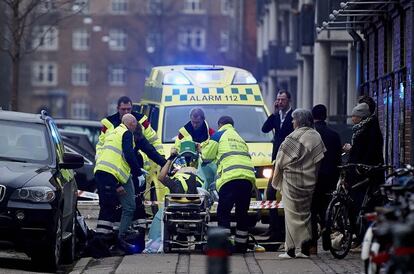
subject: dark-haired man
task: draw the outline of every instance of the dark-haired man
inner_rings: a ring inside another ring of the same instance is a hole
[[[277,153],[281,144],[289,134],[293,131],[292,114],[293,110],[290,105],[291,97],[290,93],[285,90],[280,90],[277,95],[274,105],[274,109],[272,113],[265,122],[262,127],[262,132],[267,133],[274,130],[272,158],[272,163],[276,158]],[[270,223],[269,228],[266,234],[269,235],[268,241],[284,241],[284,228],[283,217],[277,215],[277,209],[270,209]],[[271,178],[270,178],[266,192],[266,196],[267,200],[276,200],[276,190],[271,185]]]
[[[317,226],[318,220],[320,221],[322,226],[324,226],[325,215],[329,202],[330,198],[329,194],[334,190],[339,177],[339,172],[338,167],[341,163],[341,156],[342,148],[339,134],[327,126],[325,121],[327,117],[327,108],[321,104],[313,106],[312,113],[316,131],[320,134],[323,142],[326,148],[318,173],[318,178],[316,184],[312,202],[311,213],[313,246],[311,248],[311,253],[317,253],[317,241],[318,235]]]
[[[130,98],[126,96],[123,96],[118,99],[117,106],[117,113],[109,116],[101,120],[103,126],[99,138],[99,140],[96,146],[96,155],[98,156],[105,140],[105,137],[108,133],[121,124],[121,120],[124,114],[130,113],[137,119],[138,123],[142,126],[144,135],[147,140],[156,148],[159,154],[165,155],[163,148],[160,141],[157,136],[156,132],[152,128],[148,119],[145,115],[132,110],[132,102]]]
[[[179,151],[181,142],[186,141],[192,141],[203,146],[207,140],[208,141],[210,137],[214,132],[214,130],[210,128],[205,120],[205,116],[204,111],[200,108],[193,108],[190,112],[190,121],[180,128],[178,135],[175,141],[175,147]]]

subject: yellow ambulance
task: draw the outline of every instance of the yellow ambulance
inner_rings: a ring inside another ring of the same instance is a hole
[[[234,120],[236,130],[247,143],[256,171],[256,191],[255,195],[257,199],[262,199],[269,179],[272,174],[271,158],[272,150],[272,133],[262,133],[261,128],[268,116],[268,111],[263,101],[259,85],[250,72],[239,68],[224,66],[194,65],[176,65],[174,66],[166,66],[154,67],[146,80],[144,92],[140,103],[135,105],[136,109],[148,116],[151,124],[161,141],[168,156],[171,147],[177,137],[179,129],[189,121],[190,110],[195,107],[199,107],[204,110],[207,123],[212,129],[217,130],[217,120],[224,115],[231,116]],[[161,200],[165,191],[154,175],[149,179],[151,186],[155,186],[156,191],[151,194],[153,200]]]

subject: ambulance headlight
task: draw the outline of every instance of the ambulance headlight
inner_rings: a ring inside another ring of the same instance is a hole
[[[262,171],[263,178],[264,177],[268,179],[272,177],[272,172],[273,172],[272,168],[264,168]]]
[[[255,78],[250,72],[244,71],[240,71],[236,72],[234,77],[233,80],[233,84],[257,84],[257,80]]]
[[[166,74],[164,78],[163,84],[168,85],[189,85],[191,84],[188,78],[183,75],[182,73],[178,72],[170,72]]]

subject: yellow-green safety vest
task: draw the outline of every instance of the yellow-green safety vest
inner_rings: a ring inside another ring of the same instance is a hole
[[[157,134],[152,128],[149,124],[146,129],[143,124],[144,124],[144,122],[148,120],[147,116],[143,115],[141,119],[137,122],[142,126],[144,136],[155,148],[160,155],[165,155],[161,142],[157,135]],[[102,125],[106,127],[106,131],[101,133],[99,137],[98,142],[96,146],[96,157],[98,157],[101,152],[101,148],[103,147],[105,141],[105,137],[114,129],[114,125],[106,118],[105,118],[101,120]]]
[[[203,161],[208,162],[215,161],[217,165],[216,188],[219,191],[224,184],[235,179],[245,179],[249,181],[254,185],[256,179],[254,166],[252,162],[246,142],[241,138],[232,125],[226,124],[221,127],[216,133],[212,135],[208,143],[203,147],[201,152]]]
[[[109,133],[105,138],[105,142],[97,159],[95,167],[94,172],[99,171],[97,170],[107,172],[113,175],[117,178],[118,182],[123,184],[127,182],[130,176],[130,166],[126,161],[123,155],[122,148],[122,142],[123,134],[128,131],[127,127],[123,124],[122,124],[116,128]],[[132,145],[134,146],[134,141]]]

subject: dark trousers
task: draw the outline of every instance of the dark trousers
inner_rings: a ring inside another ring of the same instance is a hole
[[[279,216],[278,213],[278,209],[270,209],[269,212],[269,216],[270,222],[269,226],[270,236],[271,239],[277,241],[281,241],[283,242],[285,238],[285,231],[284,216]],[[266,191],[266,200],[275,201],[276,199],[276,195],[277,191],[273,187],[271,183],[273,178],[269,178],[268,185]]]
[[[331,197],[329,193],[325,193],[316,189],[316,190],[313,195],[313,198],[311,208],[311,214],[312,236],[312,245],[316,245],[317,244],[318,236],[318,222],[321,226],[321,228],[325,228],[325,221],[326,211],[328,207]]]
[[[252,187],[252,183],[247,180],[240,179],[236,180],[233,180],[226,183],[219,189],[219,201],[217,211],[217,217],[218,225],[227,229],[230,233],[231,211],[234,205],[235,207],[236,233],[235,238],[236,250],[245,252],[247,247],[248,233],[248,211],[250,203]]]
[[[97,171],[95,174],[95,179],[97,183],[97,188],[99,197],[99,201],[100,209],[98,219],[96,232],[101,234],[108,235],[112,235],[113,231],[113,226],[115,221],[116,211],[116,207],[119,203],[119,201],[116,190],[117,185],[118,181],[112,174],[102,171]]]

